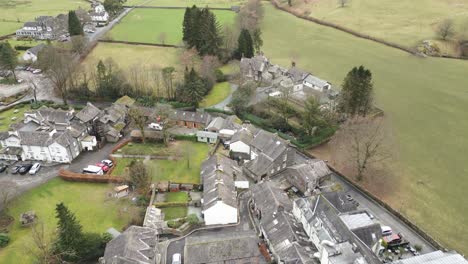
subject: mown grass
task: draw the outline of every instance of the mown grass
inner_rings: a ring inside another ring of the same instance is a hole
[[[183,218],[187,216],[187,207],[183,206],[180,206],[176,207],[169,207],[161,208],[161,209],[164,214],[164,220],[166,221],[179,218]]]
[[[354,66],[363,65],[369,68],[373,73],[377,105],[382,108],[395,132],[397,157],[400,161],[391,165],[394,170],[392,181],[398,186],[396,193],[385,200],[447,246],[467,254],[468,236],[465,235],[468,227],[468,205],[465,201],[465,194],[468,187],[468,171],[466,165],[466,150],[468,146],[466,114],[468,110],[468,94],[466,90],[466,74],[468,70],[468,61],[433,58],[421,58],[326,27],[320,26],[277,10],[267,3],[262,28],[264,42],[263,51],[273,62],[287,67],[294,58],[297,66],[339,86],[348,71]]]
[[[10,125],[19,122],[23,119],[24,115],[24,111],[25,112],[31,109],[30,108],[29,105],[20,105],[20,107],[18,108],[13,108],[6,111],[0,113],[0,131],[6,131],[8,130]],[[13,121],[12,118],[17,118]]]
[[[116,26],[108,33],[108,37],[114,40],[134,42],[165,44],[177,45],[182,44],[182,23],[185,10],[181,9],[134,9]],[[235,13],[231,11],[224,11],[214,10],[219,25],[230,24],[234,22]],[[160,38],[160,34],[165,34],[165,39]]]
[[[229,83],[227,82],[221,82],[223,83],[219,83],[215,84],[211,91],[205,97],[200,104],[200,107],[209,107],[217,104],[221,102],[229,96],[231,92],[231,88]]]
[[[164,144],[160,143],[129,143],[118,151],[118,154],[137,155],[145,155],[164,156],[168,156],[175,155],[177,150],[173,147],[166,147]]]
[[[293,1],[293,9],[297,10],[302,14],[305,12],[310,12],[310,16],[341,25],[365,34],[383,39],[407,46],[412,47],[424,40],[436,38],[435,29],[440,21],[449,18],[454,19],[458,32],[465,33],[466,31],[465,26],[468,20],[468,2],[464,1],[440,0],[414,0],[410,1],[400,0],[383,0],[379,1],[367,0],[351,0],[343,9],[339,5],[339,1],[333,0],[307,1],[296,1]],[[439,47],[447,52],[454,53],[453,48],[445,42]],[[287,0],[280,0],[284,6],[287,6]]]
[[[19,223],[19,217],[21,213],[32,210],[36,212],[39,222],[43,223],[48,233],[52,232],[56,229],[55,207],[57,203],[63,202],[75,214],[77,219],[83,227],[83,231],[90,232],[104,233],[108,228],[113,227],[120,231],[129,221],[130,217],[129,213],[122,213],[119,209],[130,206],[125,199],[107,199],[106,193],[111,191],[111,186],[104,184],[77,183],[67,182],[57,178],[26,193],[17,198],[11,205],[9,212],[15,219],[15,221],[10,232],[11,238],[10,244],[6,248],[0,249],[0,263],[33,263],[29,250],[34,247],[31,236],[31,232],[29,228],[23,228]]]
[[[242,5],[243,1],[221,0],[128,0],[125,5],[133,5],[156,6],[173,6],[180,7],[191,6],[195,5],[199,7],[206,7],[204,6],[213,7],[229,8],[232,6],[237,6]]]
[[[184,192],[170,192],[166,194],[166,202],[187,202],[188,200],[188,193]]]

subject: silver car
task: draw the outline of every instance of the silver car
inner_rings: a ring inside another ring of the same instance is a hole
[[[34,163],[30,170],[29,169],[29,174],[32,175],[36,174],[40,169],[41,167],[40,163]]]

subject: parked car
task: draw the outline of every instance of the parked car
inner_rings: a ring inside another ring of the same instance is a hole
[[[345,196],[348,201],[353,201],[353,197],[349,194],[348,194]]]
[[[21,167],[22,166],[17,165],[15,166],[14,166],[10,169],[10,173],[15,174],[17,174],[19,171]]]
[[[37,173],[40,169],[41,167],[40,163],[34,163],[30,170],[29,169],[29,174],[33,175]]]
[[[19,172],[18,170],[19,174],[23,175],[29,172],[30,169],[32,168],[33,164],[24,164],[26,165],[22,165],[19,170]]]
[[[149,128],[159,131],[162,131],[163,130],[163,126],[161,124],[157,123],[151,123],[147,126],[149,126]]]
[[[103,175],[104,173],[101,167],[96,166],[92,165],[88,165],[88,167],[84,168],[82,172],[85,174],[90,174]]]
[[[8,167],[6,164],[0,164],[0,173],[4,172],[4,170],[5,172]]]
[[[96,163],[95,165],[99,167],[104,171],[102,172],[106,172],[110,169],[109,166],[108,166],[104,163]]]
[[[42,70],[40,69],[36,69],[31,72],[34,74],[38,74],[42,72]]]
[[[179,264],[183,263],[181,261],[181,254],[177,253],[173,255],[172,258],[172,264]]]
[[[381,226],[382,236],[387,236],[392,235],[393,231],[392,233],[392,228],[388,226]]]
[[[106,160],[103,160],[100,162],[106,164],[109,168],[113,167],[113,162],[110,160],[104,159]]]

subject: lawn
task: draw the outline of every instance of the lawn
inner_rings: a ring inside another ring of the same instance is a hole
[[[170,156],[179,154],[177,150],[178,150],[179,142],[171,142],[168,148],[163,143],[130,143],[118,150],[117,154],[138,155],[143,155],[164,156]]]
[[[188,193],[186,192],[182,192],[182,191],[180,192],[170,192],[166,194],[166,202],[187,202],[188,200]]]
[[[89,3],[83,0],[0,0],[0,35],[4,35],[13,33],[23,25],[23,23],[42,15],[49,15],[53,16],[81,7],[87,9],[91,6]]]
[[[50,232],[56,228],[55,207],[57,203],[64,202],[75,215],[82,225],[85,232],[91,232],[104,233],[108,228],[113,227],[120,231],[127,224],[130,219],[128,215],[125,213],[119,215],[119,209],[126,205],[125,199],[115,200],[106,198],[106,193],[111,190],[111,186],[104,184],[74,183],[64,181],[57,178],[26,193],[15,200],[10,208],[10,214],[15,218],[15,222],[10,233],[11,235],[11,243],[5,248],[0,250],[0,263],[33,263],[28,252],[28,247],[32,247],[30,232],[29,228],[22,228],[18,221],[19,215],[25,211],[34,210],[38,216],[38,218]]]
[[[233,60],[219,68],[223,73],[223,74],[228,75],[234,75],[238,74],[240,70],[239,67],[239,61],[237,60]]]
[[[23,107],[19,108],[13,108],[6,111],[0,113],[0,131],[6,131],[10,128],[9,127],[11,124],[19,122],[24,116],[24,112],[28,111],[30,109],[29,105],[20,105]],[[15,117],[16,119],[14,120],[11,119]]]
[[[183,206],[179,206],[181,207],[171,207],[161,208],[162,212],[166,215],[164,215],[164,220],[166,221],[179,218],[183,218],[187,216],[187,207]]]
[[[178,45],[182,43],[182,23],[185,10],[181,9],[135,9],[128,14],[122,21],[109,32],[108,37],[114,40],[149,43],[169,44]],[[229,11],[224,11],[214,10],[217,20],[221,26],[227,23],[229,24],[233,24],[236,13]],[[166,35],[164,40],[160,38],[161,33]]]
[[[200,104],[200,107],[210,107],[217,104],[221,102],[229,96],[231,92],[231,88],[229,83],[227,82],[222,82],[224,83],[219,83],[215,84],[215,85],[209,93],[203,100]]]
[[[229,8],[232,6],[237,6],[241,5],[244,1],[240,1],[236,0],[237,1],[225,0],[128,0],[125,5],[133,5],[156,6],[179,6],[181,7],[197,5],[199,7],[204,7],[206,6],[219,8]]]
[[[152,177],[154,182],[165,181],[169,181],[179,183],[185,183],[200,184],[200,168],[202,161],[207,158],[210,147],[208,144],[198,143],[187,141],[178,141],[176,147],[176,153],[181,156],[180,160],[150,160],[146,162],[148,170]],[[129,158],[118,158],[116,167],[112,173],[112,175],[117,175],[121,176],[124,175],[125,169],[133,159]],[[142,151],[147,151],[146,147],[142,148]]]
[[[307,1],[297,0],[293,0],[293,8],[301,13],[310,12],[310,16],[344,26],[368,35],[380,38],[401,44],[412,48],[423,40],[435,38],[434,30],[439,22],[447,18],[454,19],[457,27],[457,31],[461,31],[468,20],[468,2],[463,0],[414,0],[410,1],[402,0],[353,0],[344,8],[339,7],[338,1],[333,0]],[[284,6],[287,6],[287,0],[280,0]]]
[[[382,108],[394,131],[399,162],[393,165],[394,173],[393,180],[399,188],[391,197],[385,197],[386,201],[399,210],[448,247],[468,255],[468,237],[466,233],[468,226],[468,204],[465,197],[468,186],[468,170],[466,166],[466,151],[468,144],[466,114],[468,110],[468,99],[466,75],[468,71],[468,61],[416,57],[374,42],[354,37],[346,33],[299,19],[287,13],[276,10],[270,5],[266,5],[265,16],[262,27],[264,43],[263,50],[273,63],[289,66],[293,58],[299,68],[303,68],[332,83],[339,86],[348,71],[354,66],[363,65],[369,68],[373,74],[377,105]]]

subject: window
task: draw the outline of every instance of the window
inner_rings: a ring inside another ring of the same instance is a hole
[[[287,154],[285,154],[283,160],[284,161],[288,160],[287,159]]]

